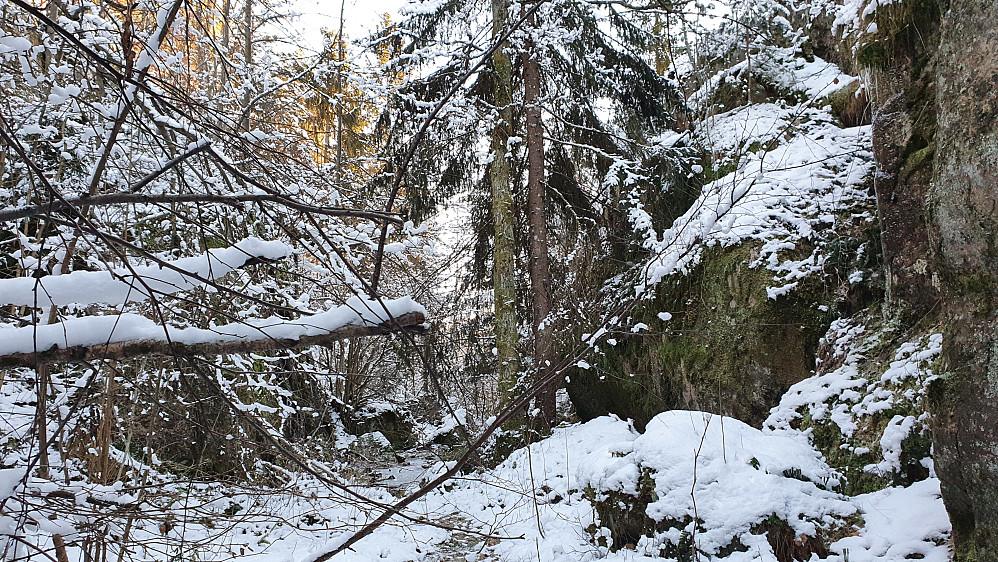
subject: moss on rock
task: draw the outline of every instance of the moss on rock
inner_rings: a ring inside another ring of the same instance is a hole
[[[601,355],[589,370],[576,369],[569,377],[568,390],[582,420],[610,413],[633,420],[639,429],[656,414],[667,409],[693,409],[725,414],[758,426],[789,386],[810,375],[819,339],[832,318],[817,305],[835,298],[820,281],[804,282],[795,293],[774,299],[767,297],[766,287],[772,283],[772,273],[763,266],[750,266],[759,254],[755,244],[708,249],[698,267],[688,275],[661,282],[655,299],[634,312],[633,323],[646,323],[652,330],[621,335],[615,345],[600,346]],[[670,312],[674,317],[666,323],[658,318],[658,312]],[[804,243],[797,250],[803,257],[811,253]]]

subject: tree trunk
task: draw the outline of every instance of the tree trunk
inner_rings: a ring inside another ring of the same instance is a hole
[[[493,273],[495,324],[499,385],[503,403],[507,403],[512,399],[511,392],[516,383],[519,363],[516,347],[518,342],[515,287],[515,244],[513,232],[513,202],[509,162],[507,157],[508,145],[512,129],[512,111],[511,62],[504,49],[500,48],[493,53],[494,77],[494,97],[499,116],[492,135],[492,150],[493,158],[490,170],[493,205],[494,231],[494,268]],[[509,5],[509,0],[493,0],[493,37],[498,39],[505,30]]]
[[[223,55],[225,58],[229,58],[230,31],[231,9],[231,0],[223,0],[221,28],[222,35],[221,40]],[[217,62],[217,64],[221,72],[222,80],[222,84],[220,84],[220,91],[224,89],[228,84],[229,78],[229,68],[225,61],[220,56]]]
[[[253,27],[252,12],[253,0],[246,0],[244,15],[244,41],[243,48],[244,66],[246,75],[244,79],[246,83],[244,83],[243,104],[244,111],[240,126],[242,130],[248,131],[250,127],[250,104],[252,100],[251,90],[247,87],[251,79],[250,74],[252,62],[252,45]]]
[[[668,53],[668,39],[665,28],[661,20],[661,16],[657,11],[654,15],[653,36],[653,57],[655,72],[660,76],[666,76],[671,62]]]
[[[339,24],[339,30],[337,36],[338,50],[337,57],[338,61],[336,91],[338,98],[336,108],[337,131],[336,182],[342,181],[343,171],[343,157],[344,153],[343,138],[343,108],[345,101],[345,78],[344,74],[345,66],[344,12],[345,8],[345,0],[341,0]]]
[[[228,52],[230,33],[230,24],[231,0],[223,0],[222,17],[222,45],[225,49],[224,55],[228,57]],[[222,69],[226,68],[226,64],[222,64]]]
[[[528,194],[528,219],[530,235],[529,248],[529,270],[532,300],[533,334],[534,338],[533,355],[535,366],[535,381],[546,377],[553,347],[552,332],[548,316],[551,310],[549,257],[547,243],[547,228],[545,216],[545,200],[543,128],[540,104],[540,72],[537,49],[532,40],[528,38],[522,55],[528,172],[527,186]],[[554,422],[556,389],[552,386],[538,395],[536,403],[544,422],[549,426]],[[526,22],[528,29],[537,27],[533,13]]]
[[[998,173],[998,33],[998,5],[992,0],[953,0],[943,22],[937,64],[937,148],[929,209],[933,224],[933,248],[943,296],[944,343],[941,378],[930,387],[935,467],[941,481],[943,498],[953,526],[954,559],[960,561],[995,560],[998,552],[998,355],[998,193],[995,183]]]

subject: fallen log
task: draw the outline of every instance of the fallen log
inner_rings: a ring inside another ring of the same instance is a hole
[[[65,347],[53,346],[49,349],[0,355],[0,368],[28,367],[33,368],[46,364],[87,362],[108,359],[128,359],[153,356],[198,357],[231,354],[257,353],[284,350],[295,350],[317,345],[327,345],[348,338],[382,335],[403,331],[420,333],[425,330],[425,313],[414,310],[377,324],[348,324],[321,334],[303,335],[292,338],[268,337],[237,339],[210,342],[184,343],[167,339],[144,339],[87,345],[80,345]]]

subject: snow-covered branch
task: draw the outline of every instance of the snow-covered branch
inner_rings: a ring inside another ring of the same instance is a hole
[[[0,368],[21,367],[36,367],[43,364],[88,361],[103,359],[128,359],[146,356],[204,357],[213,355],[299,349],[316,345],[325,345],[347,338],[385,334],[401,331],[421,331],[426,319],[425,309],[409,298],[404,298],[379,302],[353,297],[346,304],[306,318],[288,321],[275,317],[202,329],[162,326],[140,315],[128,314],[68,319],[59,324],[0,329]]]
[[[48,203],[11,208],[0,211],[0,222],[45,215],[55,212],[65,212],[85,205],[90,207],[131,204],[210,203],[241,207],[245,203],[275,203],[295,210],[324,216],[351,217],[402,224],[401,218],[390,213],[334,207],[323,207],[301,203],[280,195],[268,193],[226,194],[205,194],[201,193],[181,194],[114,193],[105,195],[53,201]]]
[[[218,280],[232,271],[250,264],[281,259],[292,254],[291,247],[280,241],[264,241],[250,236],[229,248],[210,250],[202,256],[183,258],[166,263],[173,267],[164,268],[160,265],[136,266],[105,271],[78,271],[63,275],[32,277],[22,277],[0,280],[0,303],[19,306],[64,306],[72,304],[101,304],[117,305],[145,300],[153,296],[170,294],[203,286],[205,280]]]

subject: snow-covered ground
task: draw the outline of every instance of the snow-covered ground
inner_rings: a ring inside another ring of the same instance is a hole
[[[947,559],[948,520],[939,496],[938,481],[931,478],[905,488],[891,488],[851,498],[834,492],[835,474],[802,435],[755,429],[733,419],[699,412],[671,411],[658,415],[641,435],[626,421],[609,416],[558,428],[548,439],[520,450],[495,469],[458,478],[416,503],[407,513],[408,519],[397,518],[335,559],[348,561],[481,560],[572,562],[590,560],[626,561],[661,560],[660,553],[683,543],[695,545],[701,560],[714,560],[737,537],[740,551],[730,553],[724,561],[778,560],[760,526],[775,518],[786,522],[797,538],[835,532],[840,537],[829,545],[829,560],[871,561],[900,560],[911,554],[941,562]],[[128,506],[144,499],[164,511],[130,529],[138,559],[183,553],[183,559],[305,561],[337,545],[381,510],[336,493],[311,478],[294,478],[288,486],[263,493],[218,485],[173,483],[165,487],[177,498],[171,503],[115,486],[60,485],[32,480],[22,485],[23,468],[0,470],[0,493],[34,497],[66,491],[81,506],[96,499]],[[648,515],[662,529],[626,545],[614,543],[594,504],[614,493],[635,495],[645,488]],[[18,501],[8,500],[0,524],[4,533],[21,532],[30,540],[58,531],[69,543],[92,522],[80,515],[41,520],[37,527],[18,515]],[[389,503],[396,498],[384,488],[356,488],[374,502]],[[419,519],[465,529],[459,531],[418,523]],[[423,480],[444,468],[440,463],[426,471]],[[420,480],[407,474],[411,491]]]
[[[839,366],[793,386],[762,429],[700,411],[661,412],[640,434],[628,421],[609,416],[557,428],[549,438],[517,451],[496,468],[456,478],[427,495],[335,559],[347,561],[474,560],[563,562],[715,559],[787,562],[780,540],[817,552],[827,546],[827,560],[845,561],[946,560],[949,526],[935,477],[852,497],[841,493],[842,476],[794,423],[806,413],[810,421],[830,420],[848,440],[864,418],[897,404],[915,405],[931,375],[927,363],[940,349],[935,335],[901,345],[883,376],[869,380],[857,367],[865,350],[862,326],[844,320],[834,324],[826,343],[841,350]],[[444,471],[448,465],[424,453],[408,453],[407,461],[375,467],[358,463],[310,464],[315,472],[343,482],[364,482],[347,491],[300,472],[283,472],[284,485],[250,489],[227,484],[187,481],[145,463],[111,447],[128,484],[94,485],[75,464],[65,468],[65,478],[36,479],[31,444],[32,379],[15,373],[0,379],[0,422],[7,453],[0,467],[0,535],[10,536],[4,556],[12,560],[49,547],[55,533],[68,543],[71,559],[81,559],[83,538],[101,533],[110,538],[112,559],[120,536],[131,546],[126,560],[192,560],[309,561],[336,547],[396,500]],[[871,197],[864,183],[872,171],[870,127],[843,128],[827,109],[808,103],[755,104],[715,116],[698,131],[697,142],[715,153],[713,176],[694,206],[671,225],[654,225],[638,204],[630,214],[651,255],[645,280],[648,286],[695,263],[703,246],[759,241],[763,248],[756,263],[774,273],[768,296],[775,299],[793,290],[801,278],[822,271],[821,235],[843,220],[871,220],[850,210]],[[35,349],[163,336],[163,329],[142,316],[126,314],[91,319],[73,319],[47,328],[0,328],[0,352],[29,352]],[[381,323],[387,316],[378,304],[354,298],[344,306],[297,321],[275,319],[217,330],[171,329],[171,338],[189,342],[256,337],[297,337],[350,324]],[[135,275],[157,282],[148,291],[167,293],[205,284],[202,279],[150,267],[139,270],[87,273],[103,289],[86,302],[122,303],[149,296],[135,284]],[[79,303],[73,275],[0,284],[0,303],[34,304],[33,286],[48,288],[48,304]],[[880,452],[867,469],[885,475],[897,468],[902,439],[923,427],[924,416],[895,415],[879,437]],[[184,267],[212,279],[243,264],[250,254],[274,259],[287,255],[288,248],[255,246],[186,259]],[[820,61],[790,65],[785,83],[801,85],[801,94],[810,101],[851,80]],[[86,375],[58,392],[54,404],[63,413],[75,389],[88,384]],[[819,249],[801,261],[784,256],[804,239]],[[394,316],[423,308],[406,298],[386,303]],[[454,428],[445,426],[424,433],[424,440]]]

